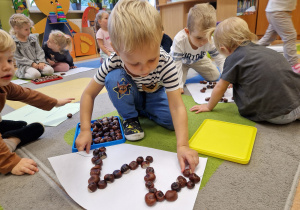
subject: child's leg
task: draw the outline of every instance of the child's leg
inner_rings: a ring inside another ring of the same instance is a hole
[[[7,146],[9,148],[10,152],[14,152],[16,149],[17,145],[21,142],[18,138],[14,137],[10,137],[12,138],[3,139],[3,140]]]
[[[270,25],[271,23],[274,29],[278,34],[281,38],[284,43],[283,46],[284,53],[284,57],[287,59],[291,66],[292,66],[298,63],[298,59],[296,45],[297,33],[294,27],[291,16],[291,12],[274,12],[270,13],[267,13],[267,15]]]
[[[145,115],[150,119],[154,121],[158,124],[170,130],[174,130],[174,128],[168,102],[167,94],[165,92],[165,88],[160,88],[159,90],[153,93],[148,93],[144,94],[146,95],[144,103],[145,103],[145,108],[140,112]]]
[[[56,63],[52,66],[54,70],[54,72],[67,72],[70,68],[69,64],[64,62],[58,62]]]
[[[102,63],[108,58],[110,57],[107,55],[107,54],[102,51],[100,51],[100,62]]]
[[[21,128],[27,125],[27,122],[23,121],[18,121],[6,120],[2,120],[0,123],[0,133],[4,133],[11,130],[16,130]]]
[[[300,106],[298,107],[289,113],[285,115],[284,115],[268,120],[265,121],[276,124],[287,124],[292,122],[296,120],[300,120]]]
[[[44,75],[48,76],[53,74],[54,73],[54,69],[49,65],[45,64],[47,65],[45,65],[43,70],[41,70],[41,74]]]
[[[191,64],[190,67],[192,68],[202,76],[205,80],[210,81],[214,81],[218,79],[220,75],[220,74],[217,68],[207,56],[204,56],[203,59],[200,60],[195,63]]]
[[[257,44],[261,45],[266,46],[270,45],[273,41],[275,41],[278,35],[274,28],[273,27],[270,23],[270,22],[269,20],[269,24],[267,29],[264,35],[257,43]],[[268,19],[269,19],[268,16],[268,11],[266,14]]]
[[[32,80],[37,79],[41,77],[41,75],[40,71],[34,68],[31,67],[27,69],[24,76],[24,79],[30,79]]]

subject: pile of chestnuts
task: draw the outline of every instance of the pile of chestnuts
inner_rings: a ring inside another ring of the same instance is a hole
[[[179,191],[186,186],[189,189],[193,189],[196,183],[200,182],[200,178],[196,173],[191,173],[191,169],[185,169],[183,172],[183,176],[178,176],[176,182],[171,183],[171,190],[168,190],[165,194],[161,191],[156,189],[154,186],[154,182],[156,179],[154,168],[149,166],[153,161],[153,157],[148,155],[145,159],[140,155],[136,160],[132,161],[128,164],[123,164],[120,169],[114,170],[112,174],[106,174],[101,181],[100,177],[103,164],[103,161],[107,156],[105,147],[101,147],[94,150],[93,155],[91,162],[96,165],[90,169],[90,177],[88,181],[88,188],[89,192],[94,192],[98,189],[105,189],[108,183],[113,183],[115,179],[120,179],[123,175],[128,173],[132,170],[136,170],[140,165],[142,169],[146,169],[146,174],[144,177],[145,185],[149,192],[145,196],[145,201],[148,206],[152,206],[156,204],[156,202],[161,202],[165,200],[172,202],[177,200]],[[188,182],[185,177],[189,178]]]
[[[114,116],[110,116],[112,117],[103,117],[105,118],[95,120],[92,124],[91,122],[92,133],[92,137],[93,141],[92,143],[96,144],[113,141],[115,140],[119,140],[124,138],[120,128],[120,123],[118,117]]]
[[[60,79],[61,77],[57,75],[51,75],[49,76],[44,76],[37,79],[31,80],[34,82],[40,82],[51,81],[56,79]]]

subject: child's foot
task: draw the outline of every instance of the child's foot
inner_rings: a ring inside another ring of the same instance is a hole
[[[300,63],[297,64],[293,66],[292,67],[293,71],[296,73],[300,73]]]
[[[139,117],[134,117],[136,118],[131,118],[123,121],[123,126],[124,130],[125,138],[130,141],[136,141],[142,139],[144,136],[144,132],[140,125],[138,118]]]
[[[3,136],[5,138],[11,137],[15,137],[19,138],[21,142],[18,146],[21,146],[30,142],[36,140],[44,133],[45,129],[42,123],[32,123],[22,128],[17,130],[13,130],[5,133]]]
[[[27,122],[23,121],[18,121],[6,120],[2,120],[0,123],[0,133],[2,133],[2,134],[8,131],[19,129],[27,125]]]

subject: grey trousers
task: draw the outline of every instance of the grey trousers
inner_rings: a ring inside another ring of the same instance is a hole
[[[281,38],[283,42],[284,57],[287,59],[291,66],[293,66],[298,63],[298,59],[296,45],[297,33],[294,27],[291,16],[291,12],[280,11],[278,12],[266,12],[266,15],[269,22],[269,25],[266,31],[264,36],[257,42],[259,43],[257,44],[266,46],[270,44],[276,39],[276,38],[278,34]]]

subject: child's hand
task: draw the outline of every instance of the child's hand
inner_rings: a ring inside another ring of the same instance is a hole
[[[39,65],[35,63],[31,63],[33,64],[31,66],[36,69],[39,69]]]
[[[77,66],[70,66],[70,70],[71,69],[77,68]]]
[[[39,63],[38,65],[38,69],[43,70],[46,64],[44,63]]]
[[[75,142],[76,146],[76,147],[78,150],[79,151],[84,151],[82,150],[86,149],[86,152],[89,153],[91,145],[92,139],[91,131],[81,131],[78,136]]]
[[[189,165],[189,166],[193,173],[196,167],[199,163],[199,158],[198,154],[195,150],[191,149],[187,146],[181,146],[177,147],[177,155],[179,162],[181,170],[182,173],[186,167],[185,163],[186,164]]]
[[[193,111],[197,111],[195,113],[197,114],[201,112],[208,112],[212,111],[208,108],[207,104],[204,104],[200,105],[196,105],[194,106],[189,110],[193,112]]]
[[[184,92],[183,88],[180,88],[180,93],[183,94],[184,94]]]
[[[26,158],[22,158],[18,164],[12,169],[11,173],[15,175],[19,175],[28,174],[32,175],[39,171],[38,167],[37,169],[37,164],[34,160]]]
[[[47,59],[47,61],[51,66],[55,65],[55,62],[49,59]]]
[[[71,101],[76,99],[74,98],[66,98],[64,99],[57,99],[57,105],[56,103],[55,107],[59,107],[71,102],[73,102]]]

